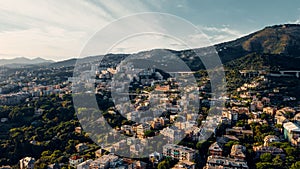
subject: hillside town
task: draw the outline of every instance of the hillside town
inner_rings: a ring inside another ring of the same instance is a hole
[[[25,0],[1,0],[0,9],[0,169],[300,169],[300,1],[262,0],[243,1],[237,0],[163,0],[159,1],[147,0]]]
[[[122,134],[127,138],[111,145],[97,145],[87,138],[89,134],[79,123],[74,122],[68,133],[54,133],[54,137],[44,140],[36,136],[24,141],[33,146],[39,146],[43,144],[51,144],[65,134],[78,139],[68,143],[70,149],[67,154],[56,149],[52,154],[48,151],[42,151],[39,155],[29,156],[24,156],[18,160],[17,166],[22,169],[30,169],[42,167],[49,169],[69,168],[86,169],[99,169],[118,168],[131,169],[138,168],[143,169],[150,168],[197,169],[195,168],[212,169],[222,168],[231,169],[249,169],[255,165],[257,169],[266,166],[283,166],[285,161],[290,161],[289,165],[293,165],[299,157],[300,135],[300,111],[299,98],[295,97],[289,88],[292,83],[299,80],[298,74],[288,73],[271,73],[265,70],[257,71],[250,71],[240,70],[238,74],[246,79],[244,84],[218,98],[210,96],[210,78],[205,74],[198,79],[198,86],[194,88],[181,88],[180,76],[195,75],[200,72],[176,72],[168,75],[158,70],[150,68],[129,73],[128,67],[123,67],[124,70],[106,65],[101,67],[92,66],[88,72],[82,72],[80,79],[88,79],[91,71],[97,77],[92,81],[96,84],[93,92],[104,100],[111,101],[107,93],[112,88],[110,81],[119,71],[125,71],[123,78],[134,79],[127,83],[119,83],[113,87],[120,94],[129,86],[129,98],[117,97],[120,102],[112,106],[107,105],[103,115],[114,127],[118,134]],[[50,119],[58,121],[60,116],[50,117],[51,108],[37,104],[40,98],[57,98],[64,104],[70,104],[70,97],[74,83],[78,83],[76,77],[72,77],[72,68],[59,68],[32,70],[19,70],[11,74],[6,80],[1,82],[1,105],[12,106],[22,104],[28,107],[34,106],[33,112],[25,115],[29,122],[24,124],[31,127],[25,130],[37,129],[44,120]],[[17,115],[10,113],[7,117],[1,115],[1,126],[13,125]],[[138,159],[119,156],[119,151],[127,151],[132,155],[138,155],[142,152],[149,152],[145,157]],[[160,136],[161,149],[147,147],[149,139]],[[53,164],[47,164],[41,159],[51,157]],[[200,100],[199,111],[191,107]],[[101,135],[99,137],[109,142],[109,136]],[[120,113],[125,117],[121,123],[118,122]],[[1,137],[6,138],[5,130],[1,130]],[[180,90],[187,91],[184,96],[180,96]],[[204,136],[206,131],[211,131],[208,138]],[[12,168],[14,166],[2,166],[1,169]],[[15,130],[9,130],[9,135],[14,135]],[[224,106],[220,106],[220,101],[224,102]],[[130,100],[130,105],[123,102]],[[70,119],[74,120],[71,114]]]

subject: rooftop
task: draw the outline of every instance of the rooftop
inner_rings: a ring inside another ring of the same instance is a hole
[[[298,126],[292,122],[286,122],[288,123],[284,123],[283,126],[287,131],[288,129],[288,132],[294,131],[295,132],[300,132],[300,130],[299,126]]]

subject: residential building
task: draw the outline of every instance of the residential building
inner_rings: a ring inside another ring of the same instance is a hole
[[[105,150],[101,148],[101,149],[96,150],[95,153],[96,158],[100,158],[103,154],[104,155]]]
[[[124,132],[129,131],[131,132],[132,128],[131,125],[122,125],[121,128],[121,130],[126,131]]]
[[[117,156],[113,154],[107,154],[109,155],[104,155],[101,157],[91,162],[90,161],[89,169],[103,169],[114,168],[118,167],[118,166],[123,164],[123,160]]]
[[[160,131],[160,134],[165,135],[163,136],[168,137],[169,140],[174,143],[174,142],[179,141],[181,141],[183,139],[184,135],[184,131],[175,126],[171,126],[171,127],[164,128],[164,129]]]
[[[196,168],[196,164],[195,163],[190,161],[185,160],[183,161],[178,162],[173,168],[170,169],[195,169]]]
[[[219,142],[214,142],[209,148],[209,154],[213,156],[222,156],[223,152],[223,148],[222,148],[221,144],[217,143]]]
[[[269,136],[265,136],[264,141],[264,146],[270,146],[270,143],[275,142],[280,142],[280,140],[277,136],[273,135],[267,135]]]
[[[79,164],[83,162],[83,157],[81,157],[76,155],[69,158],[69,165],[73,167],[75,167]]]
[[[47,169],[61,169],[60,165],[57,163],[52,164],[48,165]]]
[[[241,145],[233,145],[231,149],[231,151],[230,156],[234,158],[239,159],[245,160],[246,158],[246,147]]]
[[[300,127],[295,124],[291,122],[286,122],[288,123],[283,124],[284,132],[284,138],[288,140],[292,145],[299,147],[300,145]]]
[[[24,158],[19,161],[20,165],[20,169],[34,169],[34,167],[35,159],[31,157],[26,157]]]
[[[125,147],[126,147],[127,143],[126,144],[126,140],[122,140],[112,145],[113,148],[114,146],[115,150],[119,150]]]
[[[284,125],[282,124],[286,123],[290,121],[283,115],[281,114],[277,114],[276,112],[275,119],[275,123],[277,124]]]
[[[128,166],[128,169],[146,169],[147,168],[147,164],[145,162],[139,161],[135,161],[131,162]]]
[[[232,158],[228,157],[214,156],[209,156],[206,164],[205,169],[249,169],[249,168],[246,161],[239,159]]]
[[[264,109],[263,107],[263,112],[272,116],[274,115],[276,109],[275,109],[271,107],[265,107]]]
[[[135,155],[139,155],[142,151],[143,153],[143,145],[139,144],[133,144],[131,145],[130,146],[130,153]]]
[[[155,88],[155,91],[166,92],[170,90],[170,86],[168,85],[163,86],[159,85],[158,84]]]
[[[146,131],[150,130],[150,125],[146,123],[142,123],[144,124],[141,124],[137,126],[137,130],[136,131],[137,135],[144,137]]]
[[[163,146],[163,155],[167,157],[170,157],[174,159],[178,159],[180,161],[186,160],[190,161],[194,160],[196,154],[196,150],[186,147],[174,144],[167,144]]]
[[[163,156],[161,155],[163,154],[156,152],[152,152],[154,153],[149,154],[149,161],[151,161],[152,163],[159,164],[157,163],[161,161]]]
[[[254,118],[256,119],[249,119],[247,120],[248,124],[257,123],[262,124],[260,125],[264,124],[268,124],[269,123],[265,120],[258,118]]]
[[[151,127],[154,129],[159,129],[165,125],[164,123],[164,119],[162,118],[154,118],[153,122],[152,120],[151,123]]]
[[[246,130],[241,127],[235,127],[231,128],[227,128],[226,130],[226,134],[229,135],[233,135],[240,139],[246,139],[248,137],[253,137],[253,131],[251,130]]]
[[[276,111],[276,114],[281,114],[285,116],[287,116],[289,114],[294,115],[296,111],[292,108],[288,107],[285,107]]]
[[[173,125],[179,128],[181,130],[187,130],[195,126],[197,126],[197,123],[194,121],[186,121],[182,122],[177,122]],[[180,117],[182,116],[177,116]]]
[[[252,101],[250,105],[250,111],[264,110],[263,109],[264,105],[263,104],[261,101]]]
[[[90,160],[87,160],[79,164],[78,164],[76,169],[89,169],[89,165],[91,164],[93,160],[89,159]]]
[[[231,135],[224,135],[220,137],[217,137],[217,142],[222,145],[224,145],[230,141],[238,141],[240,140],[236,137]]]
[[[294,116],[294,120],[296,124],[300,125],[300,113],[299,113]]]
[[[248,107],[240,106],[239,107],[235,106],[234,108],[233,106],[231,111],[233,112],[237,112],[239,114],[248,114],[249,112],[249,108]]]
[[[79,152],[80,153],[89,148],[88,147],[86,144],[87,143],[80,143],[75,146],[75,147],[78,153]]]
[[[230,125],[233,121],[237,121],[238,119],[238,114],[239,113],[228,110],[223,110],[222,113],[222,117],[224,117],[230,120]]]
[[[278,155],[282,157],[285,157],[284,151],[280,148],[275,147],[271,146],[254,146],[253,149],[256,155],[255,158],[259,158],[261,154],[268,153],[273,154],[271,155],[276,156]]]
[[[82,132],[82,128],[80,127],[75,127],[75,133],[81,134]]]

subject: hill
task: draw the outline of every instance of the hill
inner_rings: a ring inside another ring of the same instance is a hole
[[[268,62],[273,63],[269,66],[277,66],[273,64],[280,64],[282,69],[288,69],[292,68],[287,64],[295,64],[296,63],[300,64],[300,25],[296,24],[286,24],[284,25],[279,25],[267,27],[262,30],[256,32],[246,36],[233,41],[223,43],[215,45],[223,63],[226,63],[245,56],[251,54],[257,54],[265,58]],[[280,59],[280,62],[275,61]]]
[[[29,59],[25,57],[17,57],[19,58],[7,59],[0,59],[0,66],[12,67],[14,67],[12,68],[25,66],[32,65],[45,64],[49,63],[53,63],[55,61],[49,60],[48,60],[38,57],[33,59]]]
[[[296,24],[285,24],[281,25],[270,26],[261,30],[235,40],[215,45],[214,46],[218,53],[223,64],[228,65],[231,67],[238,66],[240,69],[252,67],[248,64],[255,64],[259,61],[259,65],[262,65],[261,69],[267,67],[271,69],[299,69],[300,59],[300,25]],[[193,70],[205,69],[200,59],[195,56],[195,52],[205,53],[206,48],[197,48],[199,49],[177,51],[165,49],[158,49],[140,52],[134,55],[146,56],[144,55],[157,55],[166,53],[165,51],[170,52],[180,57]],[[129,55],[126,54],[106,54],[104,57],[107,62],[119,62],[123,58]],[[72,66],[76,64],[77,59],[71,59],[50,64],[51,67]],[[103,56],[104,55],[92,56],[81,59],[78,60],[82,61],[90,61]],[[249,62],[252,58],[257,62]]]

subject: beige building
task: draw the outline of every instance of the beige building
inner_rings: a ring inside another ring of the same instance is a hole
[[[150,125],[145,123],[138,125],[136,131],[137,135],[144,137],[146,131],[150,130]]]
[[[245,160],[246,158],[246,147],[241,145],[233,145],[231,149],[231,151],[230,156],[236,159],[240,159]]]
[[[275,142],[280,142],[280,140],[277,136],[273,135],[267,135],[269,136],[265,136],[264,141],[264,146],[270,146],[270,143]]]
[[[209,148],[209,154],[213,156],[222,156],[223,154],[223,150],[221,144],[220,144],[217,142],[213,143]]]
[[[214,156],[209,156],[207,160],[206,167],[205,165],[204,169],[249,169],[249,168],[246,161],[238,159],[228,157]]]

